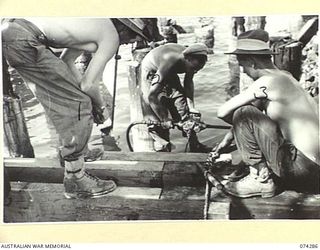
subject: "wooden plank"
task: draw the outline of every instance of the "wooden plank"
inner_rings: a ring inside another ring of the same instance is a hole
[[[4,158],[4,163],[5,167],[22,167],[27,168],[40,167],[61,168],[59,161],[57,159],[43,158]],[[146,162],[141,163],[135,160],[125,160],[102,160],[91,162],[85,162],[86,167],[94,169],[102,169],[106,167],[113,169],[113,170],[125,168],[129,170],[135,169],[135,170],[139,169],[141,170],[146,168],[144,167],[154,161],[151,160]],[[158,168],[157,166],[162,164],[160,163],[154,165],[154,166],[150,165],[150,170],[157,170]]]
[[[161,195],[160,199],[163,200],[193,200],[202,201],[202,212],[204,208],[205,191],[205,187],[195,187],[179,186],[177,187],[165,187]],[[225,219],[229,219],[230,206],[230,202],[228,201],[223,201],[219,202],[211,202],[209,206],[208,213],[208,219],[218,219],[222,220]],[[204,218],[204,215],[202,215],[202,218]]]
[[[217,190],[214,188],[210,200],[218,202],[230,202],[230,219],[320,219],[320,195],[314,194],[308,194],[298,193],[294,191],[285,191],[271,198],[264,199],[260,197],[255,197],[244,199],[228,196]]]
[[[162,190],[161,188],[136,187],[135,187],[117,187],[114,191],[106,195],[106,197],[114,197],[112,196],[120,197],[128,199],[159,199],[161,194]],[[22,191],[30,192],[35,192],[60,193],[63,199],[64,186],[60,184],[50,184],[38,183],[16,182],[12,182],[12,192],[24,192]]]
[[[11,156],[20,157],[34,157],[34,150],[31,144],[22,107],[22,102],[20,97],[4,96],[3,99],[3,107],[4,139],[5,145],[8,152]]]
[[[143,162],[143,161],[166,162],[178,162],[199,163],[205,163],[207,159],[208,155],[207,153],[181,153],[159,152],[117,152],[105,151],[104,156],[101,158],[104,160],[115,160],[136,161]],[[232,151],[232,157],[238,158],[239,153],[236,151]],[[235,164],[238,162],[236,160]]]
[[[142,189],[133,188],[129,189],[124,188],[116,193],[116,190],[105,197],[97,199],[69,200],[64,198],[62,194],[64,187],[60,184],[52,184],[30,183],[19,187],[14,187],[11,194],[12,198],[12,205],[4,207],[4,222],[8,223],[27,222],[52,222],[75,221],[102,221],[125,220],[151,220],[202,219],[202,210],[203,202],[196,200],[159,200],[159,189],[148,188]],[[139,194],[138,196],[123,196],[124,193]]]
[[[197,200],[204,201],[205,189],[204,187],[199,187],[181,186],[169,186],[165,187],[164,186],[160,199],[165,200]]]
[[[197,166],[197,164],[185,162],[174,162],[170,163],[166,162],[164,166],[162,179],[163,177],[163,186],[165,187],[176,186],[195,186],[193,187],[205,186],[205,180],[203,176],[202,170]]]
[[[207,154],[192,154],[182,161],[182,157],[190,154],[165,154],[170,156],[168,162],[158,161],[162,153],[155,153],[147,154],[143,153],[138,157],[148,156],[147,159],[151,159],[151,155],[156,161],[118,160],[103,160],[86,163],[86,168],[99,177],[103,179],[114,178],[120,186],[147,186],[152,187],[175,186],[204,186],[204,180],[202,171],[199,167],[204,162],[197,162],[198,155],[202,157],[202,161],[207,158]],[[8,169],[9,175],[12,181],[40,182],[53,183],[61,183],[63,179],[63,168],[60,167],[58,160],[37,158],[33,159],[21,158],[4,158],[4,166]],[[174,155],[181,161],[174,162]],[[128,156],[140,155],[138,153],[133,153]],[[185,162],[189,160],[192,162]],[[121,154],[116,156],[121,156]]]
[[[264,199],[257,197],[249,199],[245,199],[241,200],[237,199],[232,202],[233,206],[239,208],[243,207],[250,208],[248,214],[250,218],[269,219],[280,219],[284,218],[289,219],[320,219],[320,195],[311,195],[299,193],[292,191],[286,191],[274,197],[268,199]]]
[[[229,219],[230,213],[230,203],[228,202],[210,202],[208,212],[208,219],[211,220],[215,220],[219,219],[221,220],[225,220]]]
[[[137,161],[150,161],[171,162],[205,162],[207,157],[207,153],[179,153],[157,152],[116,152],[106,151],[104,154],[103,159],[106,160],[123,160],[132,161],[130,160]]]
[[[133,55],[134,61],[129,65],[128,72],[128,85],[130,96],[130,121],[133,122],[140,121],[144,120],[144,116],[142,111],[141,88],[141,72],[140,65],[141,67],[141,62],[146,54],[151,50],[149,49],[140,49],[134,51]],[[136,125],[131,128],[132,142],[131,141],[132,146],[132,150],[136,152],[150,152],[154,151],[154,142],[152,138],[148,132],[148,129],[146,125]]]
[[[152,187],[175,186],[204,186],[204,180],[202,170],[196,165],[203,163],[187,162],[173,162],[169,161],[164,163],[160,161],[137,161],[101,160],[94,162],[86,163],[87,169],[90,169],[92,173],[103,179],[112,178],[116,180],[120,186],[147,186]],[[5,166],[8,170],[11,180],[16,181],[38,182],[57,183],[61,183],[63,179],[63,169],[60,167],[58,162],[51,159],[27,159],[5,158]],[[154,157],[162,154],[150,154]],[[207,158],[207,154],[192,154],[195,155],[206,155]],[[181,157],[189,154],[180,154]],[[196,158],[188,158],[194,160]]]
[[[301,28],[297,36],[297,40],[303,44],[303,47],[310,41],[313,36],[317,34],[318,28],[318,24],[319,20],[318,18],[314,18],[309,20],[308,20],[306,24]]]
[[[86,163],[86,168],[92,173],[103,179],[113,179],[121,186],[139,186],[158,187],[162,187],[162,177],[163,163],[159,162],[149,162],[127,161],[98,161],[96,162]],[[51,166],[51,161],[44,159],[5,159],[5,167],[7,168],[11,181],[39,182],[50,183],[62,183],[64,174],[64,169],[59,166]]]

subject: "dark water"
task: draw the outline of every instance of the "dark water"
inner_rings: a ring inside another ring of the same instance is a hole
[[[226,100],[227,96],[225,89],[230,78],[228,66],[228,57],[221,52],[228,51],[228,41],[231,37],[230,21],[230,17],[214,18],[215,47],[214,48],[215,54],[210,54],[206,66],[194,76],[195,90],[195,103],[196,107],[202,114],[203,121],[210,124],[223,124],[223,122],[216,118],[216,109]],[[91,142],[93,146],[104,144],[105,150],[116,150],[129,151],[127,145],[125,138],[125,132],[130,122],[128,79],[128,65],[131,59],[131,45],[121,46],[119,53],[122,57],[118,65],[116,103],[114,128],[112,132],[112,136],[101,138],[100,130],[94,127]],[[21,84],[19,88],[24,101],[23,103],[25,116],[29,133],[36,157],[56,157],[57,137],[54,131],[48,122],[41,106],[34,97],[30,96],[30,91],[25,91],[25,87]],[[172,142],[175,146],[174,151],[183,151],[186,143],[186,139],[182,137],[180,131],[172,130],[171,135]],[[210,145],[211,139],[215,137],[217,131],[208,129],[198,133],[200,141]],[[187,45],[197,42],[194,32],[187,34],[180,34],[178,38],[180,44]],[[106,76],[104,78],[105,84],[109,87],[113,85],[113,66],[111,62],[107,67]],[[180,18],[179,22],[183,25],[184,23],[196,29],[202,25],[198,22],[198,18]],[[109,92],[113,93],[111,87]]]

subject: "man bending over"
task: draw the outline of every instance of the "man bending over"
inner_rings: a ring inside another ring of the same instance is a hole
[[[172,43],[168,43],[151,50],[144,58],[141,65],[141,75],[142,81],[141,85],[142,95],[142,107],[144,118],[147,120],[166,122],[186,122],[190,119],[192,115],[200,116],[200,113],[195,109],[194,100],[194,86],[193,77],[197,72],[203,68],[207,60],[207,47],[203,44],[194,44],[188,47]],[[169,137],[169,129],[155,126],[149,126],[149,133],[154,140],[154,150],[170,152],[171,148]],[[200,144],[194,132],[189,131],[190,152],[207,152],[208,150],[204,145]],[[184,74],[184,81],[182,87],[178,74]]]
[[[24,80],[36,84],[35,95],[43,106],[48,116],[51,120],[59,136],[61,144],[60,152],[65,164],[65,173],[64,178],[65,194],[66,198],[89,197],[99,197],[114,190],[117,186],[112,180],[101,180],[86,172],[84,166],[84,156],[92,129],[93,121],[97,123],[103,123],[106,118],[105,108],[99,90],[99,82],[106,64],[115,54],[120,44],[133,42],[144,38],[142,20],[131,23],[130,30],[120,19],[84,18],[35,18],[33,19],[5,19],[2,23],[2,47],[4,55],[9,65],[15,68]],[[75,59],[84,51],[94,54],[83,77],[74,65]],[[59,48],[65,48],[60,59],[51,51],[50,47]]]

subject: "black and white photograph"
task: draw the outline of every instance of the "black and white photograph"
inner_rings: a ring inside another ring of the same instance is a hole
[[[132,221],[164,221],[315,220],[320,219],[319,75],[319,15],[303,14],[277,15],[156,16],[86,17],[1,17],[1,32],[3,124],[3,216],[1,220],[4,224],[97,222],[102,223]]]

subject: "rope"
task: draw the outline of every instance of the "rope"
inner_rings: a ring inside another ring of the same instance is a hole
[[[207,175],[207,172],[205,172],[206,187],[205,188],[205,196],[204,213],[204,219],[207,220],[208,218],[208,214],[210,199],[212,187],[212,185],[209,181],[206,175]]]

